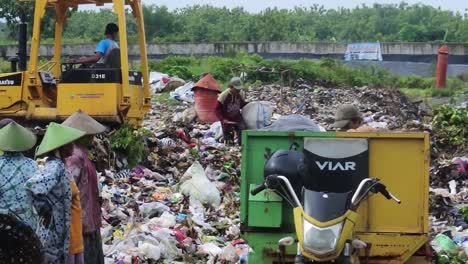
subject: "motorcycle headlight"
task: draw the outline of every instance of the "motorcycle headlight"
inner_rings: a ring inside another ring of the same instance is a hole
[[[343,222],[325,228],[321,228],[314,225],[307,221],[308,220],[303,219],[303,235],[304,247],[311,252],[319,255],[323,255],[335,251],[340,235],[343,226]]]

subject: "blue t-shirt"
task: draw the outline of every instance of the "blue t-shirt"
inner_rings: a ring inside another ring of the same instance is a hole
[[[99,62],[97,63],[105,63],[107,62],[107,58],[111,50],[118,48],[118,44],[114,41],[110,39],[104,39],[99,42],[95,52],[98,53],[96,52],[102,53],[102,56]]]

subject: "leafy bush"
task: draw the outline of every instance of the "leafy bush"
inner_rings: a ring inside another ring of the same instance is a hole
[[[11,70],[11,66],[10,62],[0,59],[0,73],[4,73],[12,71]]]
[[[232,58],[228,58],[216,57],[212,56],[207,58],[207,63],[209,66],[209,71],[213,76],[216,80],[224,81],[228,81],[233,75],[234,72],[233,69],[241,64],[236,60]]]
[[[149,67],[151,71],[156,71],[165,73],[171,76],[177,76],[185,80],[192,80],[194,74],[189,70],[188,66],[199,63],[194,57],[182,56],[169,56],[161,60],[155,60],[149,61]]]
[[[189,65],[197,63],[197,61],[194,57],[188,56],[168,56],[161,61],[162,64],[166,66],[189,66]]]
[[[457,108],[448,106],[442,106],[435,109],[434,112],[434,116],[432,124],[435,135],[435,142],[442,147],[460,147],[464,148],[468,142],[468,109]]]
[[[417,89],[434,89],[435,78],[425,78],[418,76],[396,77],[384,69],[376,66],[361,66],[356,68],[350,67],[337,60],[326,58],[319,60],[302,59],[298,60],[276,59],[265,59],[258,55],[250,55],[244,52],[241,52],[231,57],[219,57],[213,56],[205,57],[183,56],[169,56],[162,60],[156,61],[150,61],[150,69],[167,73],[172,75],[176,75],[186,80],[192,79],[195,74],[199,74],[203,72],[210,72],[220,83],[227,82],[234,76],[239,76],[244,70],[247,74],[247,83],[254,83],[258,81],[264,83],[278,83],[282,80],[279,72],[287,70],[290,70],[292,80],[299,78],[304,78],[313,82],[319,85],[330,86],[362,86]],[[459,91],[466,88],[464,82],[457,79],[449,78],[447,81],[447,89],[453,91]],[[453,92],[447,91],[435,91],[434,95],[451,96]],[[262,68],[275,71],[275,73],[261,72],[257,70]],[[433,90],[428,90],[429,95]]]
[[[434,85],[434,79],[430,78],[424,78],[419,76],[411,75],[413,76],[403,77],[399,78],[398,82],[397,82],[396,86],[400,88],[417,88],[428,89],[433,87]]]
[[[191,80],[193,77],[193,75],[191,71],[185,66],[180,66],[176,65],[174,66],[166,66],[163,70],[163,72],[171,76],[176,76],[185,80]]]
[[[144,158],[146,156],[145,139],[150,133],[147,129],[134,130],[130,125],[125,125],[120,128],[113,133],[110,137],[110,141],[111,147],[114,151],[121,153],[127,157],[127,167],[132,168],[139,164]]]

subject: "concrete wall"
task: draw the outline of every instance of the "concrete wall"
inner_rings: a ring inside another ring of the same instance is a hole
[[[342,59],[346,50],[347,45],[342,43],[301,43],[279,42],[248,42],[244,43],[180,43],[158,44],[148,44],[148,56],[151,58],[160,58],[171,54],[182,55],[210,55],[223,56],[231,54],[238,51],[242,51],[250,53],[256,53],[268,58],[290,58],[294,59],[301,58],[314,58],[329,57]],[[438,44],[424,43],[382,43],[382,50],[384,61],[391,61],[431,62],[435,59],[437,54]],[[96,43],[91,44],[80,44],[64,45],[62,53],[64,57],[78,57],[92,54],[95,49]],[[454,43],[448,45],[450,56],[450,63],[459,64],[468,64],[468,44],[460,44]],[[2,45],[0,48],[0,56],[7,58],[15,55],[18,48],[14,45]],[[40,49],[40,55],[49,58],[53,56],[53,45],[42,45]],[[129,55],[131,59],[138,59],[139,55],[139,49],[137,45],[131,45],[129,49]]]

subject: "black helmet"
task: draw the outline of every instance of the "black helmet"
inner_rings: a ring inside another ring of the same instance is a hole
[[[297,195],[299,195],[303,186],[302,179],[303,170],[304,164],[304,157],[303,153],[298,151],[292,150],[278,150],[273,154],[265,164],[264,173],[264,177],[271,175],[280,175],[285,176],[289,180],[295,191]]]

